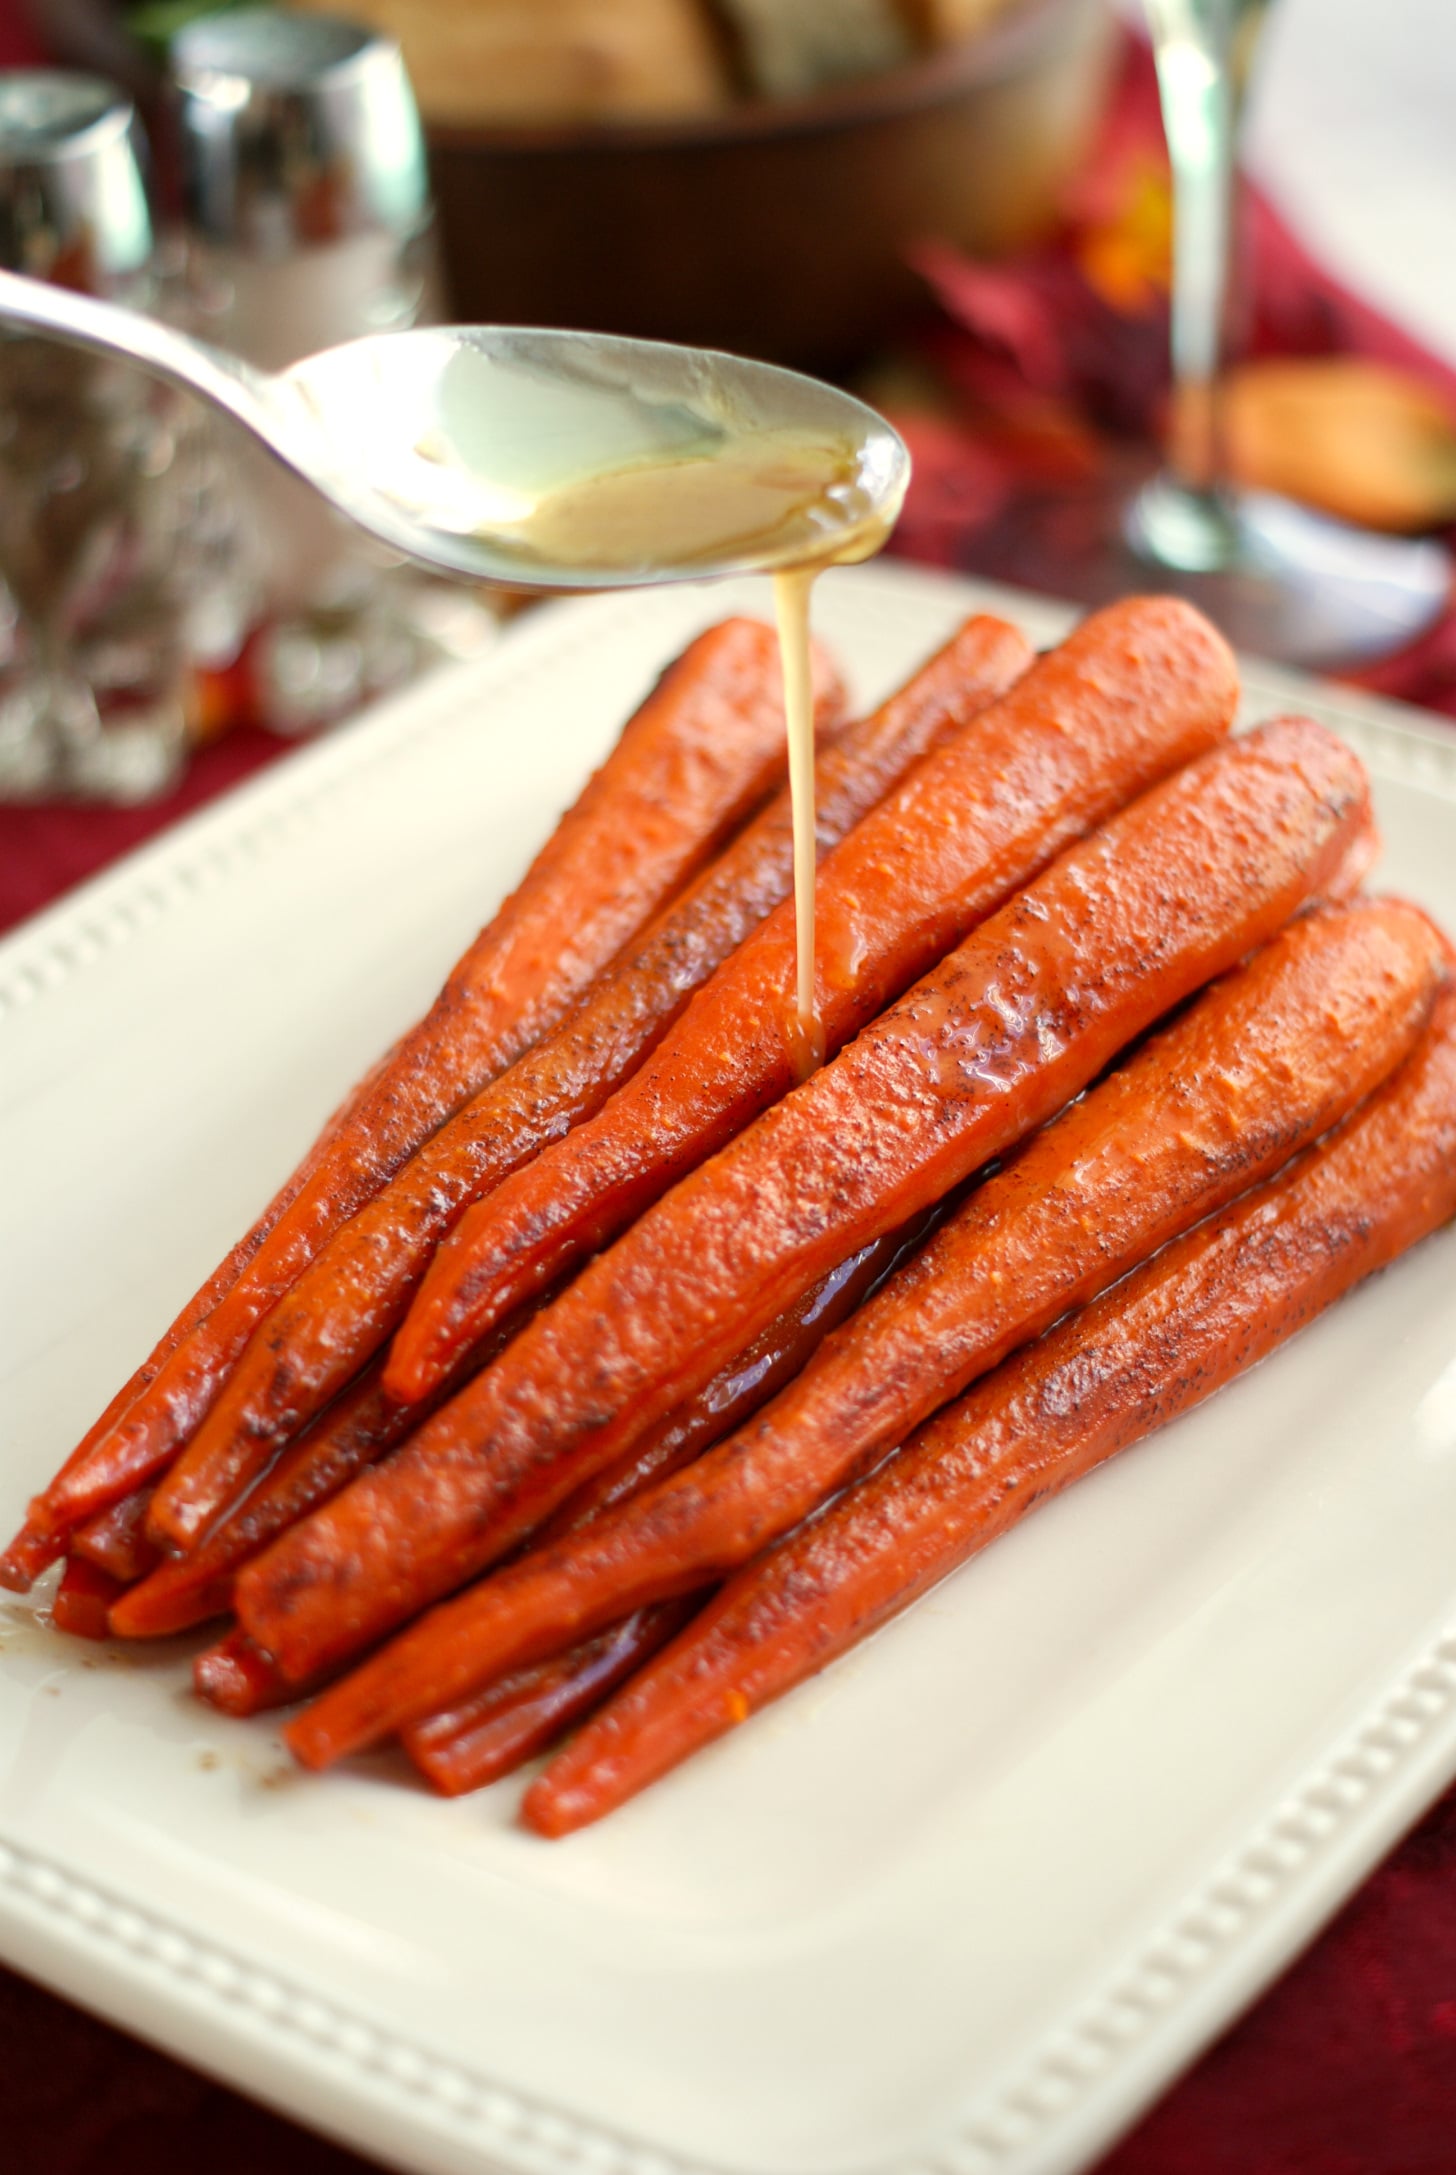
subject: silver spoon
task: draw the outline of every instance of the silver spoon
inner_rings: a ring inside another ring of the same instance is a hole
[[[358,338],[271,375],[141,315],[14,274],[0,272],[0,323],[31,328],[77,346],[121,357],[186,388],[229,417],[360,526],[410,557],[476,579],[534,588],[603,588],[862,558],[879,546],[898,512],[909,476],[909,457],[898,435],[870,408],[838,390],[787,370],[714,353],[589,333],[509,328],[425,328]]]

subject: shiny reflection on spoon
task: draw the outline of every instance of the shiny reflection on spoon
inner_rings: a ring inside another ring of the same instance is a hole
[[[431,551],[498,578],[545,585],[564,576],[591,587],[868,557],[882,543],[902,500],[909,466],[898,438],[861,403],[808,379],[733,358],[592,336],[474,329],[371,339],[310,359],[289,373],[340,470],[432,537]]]

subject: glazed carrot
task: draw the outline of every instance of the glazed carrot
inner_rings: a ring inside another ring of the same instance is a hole
[[[791,889],[792,817],[787,790],[744,830],[602,979],[566,1022],[472,1100],[338,1233],[260,1327],[205,1422],[160,1489],[155,1517],[174,1542],[185,1543],[219,1515],[280,1442],[304,1425],[394,1331],[438,1242],[471,1203],[600,1105],[661,1038],[696,989]],[[976,617],[876,712],[849,727],[818,758],[814,780],[820,849],[832,847],[928,748],[971,721],[1027,667],[1031,653],[1020,634],[1000,620]]]
[[[82,1559],[72,1558],[66,1563],[53,1600],[51,1614],[54,1627],[72,1635],[98,1641],[108,1638],[108,1608],[122,1590],[120,1583],[101,1568]]]
[[[645,1604],[712,1583],[783,1533],[969,1381],[1141,1261],[1158,1246],[1275,1169],[1390,1073],[1420,1033],[1440,974],[1439,942],[1423,915],[1391,902],[1333,911],[1297,925],[1140,1051],[980,1188],[917,1258],[887,1284],[758,1418],[687,1468],[588,1529],[516,1563],[412,1629],[327,1702],[329,1729],[357,1707],[413,1718],[427,1686],[443,1705],[508,1669],[561,1649]]]
[[[402,1745],[415,1766],[441,1795],[454,1796],[484,1788],[546,1749],[680,1631],[699,1604],[692,1597],[647,1608],[569,1652],[511,1675],[457,1708],[429,1718],[402,1733]]]
[[[455,968],[429,1015],[404,1038],[382,1075],[352,1110],[239,1275],[201,1322],[167,1356],[152,1381],[110,1430],[32,1506],[31,1523],[42,1532],[66,1531],[162,1469],[202,1418],[253,1328],[333,1233],[458,1106],[560,1020],[597,974],[697,868],[783,771],[782,713],[775,637],[756,621],[732,620],[698,638],[630,721],[616,749],[562,821],[518,888]]]
[[[910,1229],[860,1249],[759,1337],[708,1386],[648,1433],[619,1464],[598,1475],[564,1503],[540,1536],[543,1541],[578,1529],[686,1463],[750,1414],[800,1369],[819,1342],[923,1235],[929,1219],[918,1219]],[[679,1628],[697,1601],[645,1609],[568,1653],[521,1671],[448,1713],[432,1715],[407,1737],[406,1750],[437,1787],[449,1795],[484,1786],[549,1744]]]
[[[822,864],[816,889],[817,1012],[828,1052],[836,1049],[1058,852],[1148,785],[1219,740],[1232,722],[1237,690],[1234,663],[1218,635],[1186,605],[1167,598],[1132,600],[1095,615],[1035,665],[976,726],[925,758]],[[425,1394],[460,1343],[608,1239],[785,1091],[796,1078],[795,932],[792,902],[786,902],[701,991],[652,1059],[593,1117],[467,1212],[438,1254],[395,1341],[385,1373],[389,1392],[407,1401]]]
[[[0,1586],[12,1591],[23,1593],[28,1591],[36,1579],[64,1555],[66,1547],[66,1535],[42,1529],[29,1516],[0,1557]]]
[[[270,1661],[243,1633],[235,1630],[194,1658],[192,1673],[194,1691],[205,1701],[231,1716],[245,1718],[289,1703],[299,1698],[299,1689],[284,1682]]]
[[[1161,1014],[1272,934],[1321,883],[1362,817],[1368,791],[1357,758],[1318,725],[1287,719],[1220,748],[1154,790],[1062,857],[836,1058],[662,1201],[568,1287],[477,1380],[433,1417],[391,1460],[278,1541],[238,1579],[239,1618],[294,1681],[365,1644],[499,1555],[701,1382],[847,1251],[902,1224],[1050,1116]]]
[[[235,1570],[281,1532],[340,1491],[353,1477],[402,1442],[425,1415],[419,1407],[401,1407],[383,1396],[378,1363],[368,1368],[281,1457],[245,1500],[191,1555],[167,1560],[118,1598],[109,1626],[115,1637],[168,1636],[231,1610]],[[670,1414],[612,1471],[596,1477],[557,1514],[569,1527],[684,1463],[775,1393],[911,1242],[902,1232],[862,1249],[838,1267],[683,1408]],[[508,1343],[517,1325],[514,1319],[471,1358],[471,1372]],[[432,1409],[460,1384],[451,1380],[429,1404]]]
[[[204,1543],[189,1555],[161,1560],[149,1575],[119,1596],[109,1627],[117,1637],[168,1636],[230,1610],[235,1569],[275,1536],[339,1491],[349,1480],[404,1439],[416,1423],[415,1412],[383,1397],[378,1364],[364,1372],[279,1459],[274,1468]]]
[[[1339,1297],[1456,1214],[1456,990],[1445,990],[1428,1034],[1402,1069],[1326,1141],[1307,1151],[1281,1175],[1191,1232],[930,1420],[894,1457],[727,1586],[675,1645],[590,1723],[526,1794],[524,1816],[541,1834],[560,1836],[608,1812],[688,1755],[844,1652],[1052,1494],[1201,1401],[1283,1343]]]
[[[231,1611],[236,1568],[400,1443],[460,1384],[447,1382],[426,1407],[393,1404],[381,1390],[379,1364],[373,1364],[288,1448],[246,1499],[191,1555],[172,1556],[120,1596],[110,1619],[114,1638],[164,1638]],[[844,1261],[679,1412],[670,1412],[630,1454],[622,1468],[600,1475],[561,1509],[569,1525],[577,1525],[600,1503],[613,1503],[660,1473],[678,1469],[778,1389],[891,1264],[904,1242],[899,1232]],[[482,1350],[470,1355],[470,1371],[482,1365],[509,1341],[517,1322],[509,1322]]]
[[[515,1663],[518,1641],[548,1652],[655,1599],[720,1578],[1005,1356],[1182,1231],[1277,1169],[1297,1150],[1323,1133],[1402,1062],[1423,1028],[1442,970],[1441,941],[1424,915],[1400,902],[1364,902],[1309,914],[1288,928],[1015,1155],[821,1350],[759,1417],[676,1478],[563,1547],[530,1556],[497,1577],[489,1620],[506,1656],[484,1634],[485,1588],[475,1629],[483,1675]]]
[[[648,1484],[678,1470],[747,1418],[798,1374],[824,1340],[905,1255],[913,1251],[934,1219],[928,1215],[858,1249],[757,1336],[702,1389],[637,1436],[622,1458],[596,1473],[564,1501],[542,1529],[540,1540],[556,1540],[642,1493]]]
[[[161,1556],[145,1532],[151,1490],[142,1488],[85,1523],[72,1537],[70,1553],[109,1573],[121,1586],[132,1586],[157,1568]]]
[[[269,1204],[257,1222],[173,1322],[144,1363],[114,1397],[63,1464],[61,1476],[78,1469],[152,1381],[167,1357],[205,1318],[245,1266],[358,1101],[382,1071],[387,1058],[373,1067],[332,1115],[303,1164]],[[67,1550],[67,1535],[37,1520],[34,1506],[24,1526],[0,1557],[0,1586],[23,1592]]]
[[[112,1614],[111,1632],[120,1637],[147,1637],[172,1634],[231,1610],[234,1570],[271,1539],[341,1490],[353,1477],[402,1442],[419,1422],[420,1408],[402,1407],[383,1394],[378,1363],[367,1368],[282,1455],[242,1503],[189,1556],[168,1558],[120,1597]],[[504,1347],[519,1324],[513,1317],[473,1352],[430,1402],[431,1410]]]

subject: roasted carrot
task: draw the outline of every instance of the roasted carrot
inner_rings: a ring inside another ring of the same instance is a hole
[[[1220,748],[1151,792],[1062,857],[836,1058],[651,1210],[390,1460],[279,1540],[238,1579],[239,1618],[294,1681],[361,1646],[495,1558],[716,1369],[824,1272],[825,1263],[905,1222],[1053,1114],[1161,1014],[1264,940],[1322,883],[1363,816],[1368,790],[1357,758],[1318,725],[1288,719]]]
[[[560,1020],[599,971],[694,872],[782,773],[782,711],[775,638],[757,621],[732,620],[698,638],[630,721],[615,751],[561,822],[518,888],[455,968],[429,1015],[404,1038],[383,1073],[354,1107],[235,1279],[206,1316],[169,1352],[151,1382],[109,1430],[32,1505],[30,1525],[40,1532],[65,1532],[160,1471],[199,1423],[252,1330],[333,1233],[458,1106]]]
[[[186,1557],[168,1559],[118,1597],[109,1627],[116,1637],[152,1637],[173,1634],[230,1611],[236,1569],[280,1533],[337,1493],[356,1475],[400,1443],[422,1418],[420,1407],[401,1407],[383,1396],[375,1363],[278,1459],[274,1467],[199,1548]],[[898,1233],[864,1248],[840,1265],[689,1402],[654,1428],[618,1468],[595,1478],[557,1514],[567,1529],[684,1463],[754,1410],[796,1372],[819,1342],[846,1316],[910,1241]],[[502,1349],[517,1325],[512,1321],[471,1358],[472,1369]],[[433,1403],[442,1402],[458,1382],[444,1386]]]
[[[145,1532],[151,1490],[142,1488],[86,1522],[71,1538],[71,1553],[108,1572],[121,1586],[131,1586],[157,1568],[161,1556]]]
[[[122,1590],[120,1583],[104,1570],[86,1560],[72,1557],[65,1565],[52,1602],[51,1617],[56,1628],[72,1635],[98,1641],[108,1638],[108,1608]]]
[[[620,1464],[598,1475],[560,1507],[541,1538],[574,1531],[683,1465],[750,1414],[800,1368],[829,1332],[921,1237],[928,1219],[917,1219],[912,1228],[860,1249],[774,1324],[704,1389],[646,1435]],[[452,1795],[485,1785],[549,1744],[686,1621],[695,1600],[641,1611],[567,1654],[524,1670],[444,1715],[432,1715],[407,1739],[406,1749],[437,1787]]]
[[[256,1223],[178,1315],[143,1364],[113,1398],[60,1468],[62,1476],[81,1467],[151,1382],[170,1353],[201,1323],[241,1272],[351,1112],[382,1071],[387,1059],[379,1061],[335,1111],[302,1164],[270,1203]],[[66,1551],[68,1535],[41,1521],[39,1508],[33,1504],[25,1524],[0,1558],[0,1586],[23,1592]]]
[[[164,1559],[118,1598],[111,1623],[113,1634],[124,1637],[167,1636],[227,1612],[231,1606],[234,1571],[274,1536],[338,1492],[354,1476],[405,1438],[415,1424],[413,1412],[383,1397],[378,1365],[367,1369],[278,1460],[274,1468],[199,1548],[187,1556]]]
[[[1352,839],[1340,867],[1325,886],[1325,896],[1331,899],[1347,899],[1356,895],[1378,861],[1382,848],[1382,838],[1372,813],[1370,819]]]
[[[429,1718],[402,1733],[403,1747],[419,1771],[442,1795],[455,1796],[486,1787],[551,1745],[681,1630],[698,1604],[692,1598],[650,1606],[568,1653],[511,1675],[459,1707]]]
[[[36,1580],[65,1554],[66,1536],[61,1533],[45,1530],[28,1517],[0,1557],[0,1586],[15,1592],[27,1592]]]
[[[982,1187],[917,1258],[824,1347],[802,1376],[754,1421],[684,1470],[588,1529],[516,1563],[409,1631],[328,1701],[323,1728],[364,1707],[412,1717],[434,1693],[442,1705],[501,1673],[573,1643],[645,1604],[714,1582],[792,1526],[967,1382],[1125,1272],[1163,1242],[1273,1170],[1391,1072],[1419,1034],[1439,977],[1439,942],[1423,915],[1388,903],[1334,912],[1295,927],[1143,1049]]]
[[[368,1367],[282,1455],[242,1503],[189,1556],[168,1558],[118,1599],[110,1627],[117,1637],[147,1637],[172,1634],[230,1610],[235,1567],[261,1549],[269,1540],[341,1490],[353,1477],[399,1444],[418,1424],[419,1408],[402,1407],[382,1393],[380,1364]],[[431,1402],[431,1410],[504,1347],[520,1323],[513,1317],[472,1352]]]
[[[661,1038],[696,989],[791,889],[792,815],[786,790],[742,833],[598,983],[573,1015],[456,1114],[332,1240],[259,1328],[196,1437],[161,1486],[155,1518],[174,1541],[188,1541],[222,1513],[276,1445],[307,1423],[394,1331],[436,1245],[471,1203],[597,1108]],[[971,721],[1026,669],[1031,654],[1021,635],[1002,621],[977,616],[878,710],[845,730],[816,763],[816,819],[821,850],[829,850],[928,748]]]
[[[1056,650],[1041,658],[975,727],[928,756],[823,862],[816,887],[817,1014],[830,1053],[1064,848],[1139,791],[1217,741],[1231,725],[1237,692],[1234,663],[1221,640],[1187,605],[1165,598],[1132,600],[1093,616]],[[784,1092],[796,1079],[795,924],[787,901],[698,994],[656,1054],[601,1111],[467,1212],[438,1254],[396,1338],[385,1373],[390,1393],[408,1401],[426,1393],[459,1344],[605,1241]]]
[[[1172,1237],[1264,1177],[1329,1128],[1401,1062],[1423,1028],[1442,968],[1441,940],[1421,912],[1397,902],[1363,902],[1302,917],[1009,1160],[754,1421],[679,1476],[565,1546],[528,1557],[497,1578],[490,1620],[509,1649],[499,1665],[488,1639],[478,1649],[483,1674],[514,1663],[518,1639],[548,1652],[654,1599],[715,1580],[783,1531],[1013,1348],[1092,1296]]]
[[[687,1756],[843,1653],[1052,1494],[1195,1405],[1276,1348],[1346,1292],[1456,1214],[1456,990],[1446,989],[1428,1033],[1403,1068],[1336,1132],[1274,1179],[1188,1234],[931,1419],[894,1457],[725,1588],[681,1638],[583,1731],[526,1794],[524,1817],[538,1832],[557,1837],[603,1815]]]
[[[705,1386],[637,1437],[622,1458],[595,1474],[563,1502],[542,1530],[541,1540],[555,1540],[642,1493],[650,1483],[678,1470],[756,1411],[799,1373],[825,1338],[854,1311],[868,1293],[922,1238],[934,1218],[920,1215],[905,1227],[859,1248],[757,1336]]]
[[[285,1705],[300,1698],[299,1688],[287,1685],[268,1658],[242,1632],[235,1630],[195,1657],[192,1668],[193,1686],[199,1697],[231,1716],[244,1718]]]
[[[398,1445],[420,1423],[421,1407],[402,1407],[383,1396],[378,1363],[371,1366],[280,1456],[273,1469],[203,1544],[186,1557],[166,1559],[118,1596],[109,1625],[113,1636],[133,1638],[172,1635],[230,1611],[236,1569],[280,1533],[341,1490],[357,1474]],[[898,1234],[860,1252],[830,1274],[801,1305],[767,1331],[684,1409],[669,1415],[629,1457],[625,1469],[599,1476],[560,1515],[577,1524],[601,1501],[616,1501],[663,1471],[674,1470],[776,1390],[888,1265],[902,1243]],[[470,1358],[481,1365],[514,1333],[514,1321]],[[137,1517],[138,1497],[125,1500],[129,1521]],[[430,1410],[459,1385],[452,1381],[431,1402]]]

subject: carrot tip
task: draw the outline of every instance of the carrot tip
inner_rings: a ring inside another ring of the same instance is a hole
[[[108,1636],[108,1610],[120,1591],[119,1581],[83,1559],[73,1558],[68,1563],[53,1604],[52,1619],[55,1628],[71,1635],[103,1642]]]
[[[15,1537],[0,1559],[0,1587],[19,1593],[27,1593],[36,1579],[63,1555],[65,1543],[62,1539],[39,1530],[28,1522]]]
[[[195,1508],[186,1502],[177,1503],[168,1497],[165,1482],[154,1499],[147,1516],[145,1527],[146,1538],[168,1557],[187,1556],[198,1546],[212,1514]]]
[[[285,1727],[283,1734],[285,1745],[298,1764],[313,1772],[321,1771],[330,1765],[338,1755],[332,1745],[315,1724],[307,1711]]]
[[[227,1614],[231,1605],[231,1584],[227,1579],[214,1579],[205,1586],[166,1579],[167,1564],[160,1571],[123,1594],[111,1612],[111,1629],[113,1636],[136,1639],[172,1636]]]
[[[399,1404],[412,1404],[424,1397],[433,1385],[430,1380],[428,1367],[412,1354],[401,1358],[392,1349],[387,1358],[381,1381],[381,1386],[387,1399]]]
[[[546,1840],[559,1839],[592,1822],[606,1808],[594,1807],[585,1794],[570,1787],[551,1785],[547,1776],[542,1775],[533,1782],[524,1794],[520,1809],[521,1823]]]

